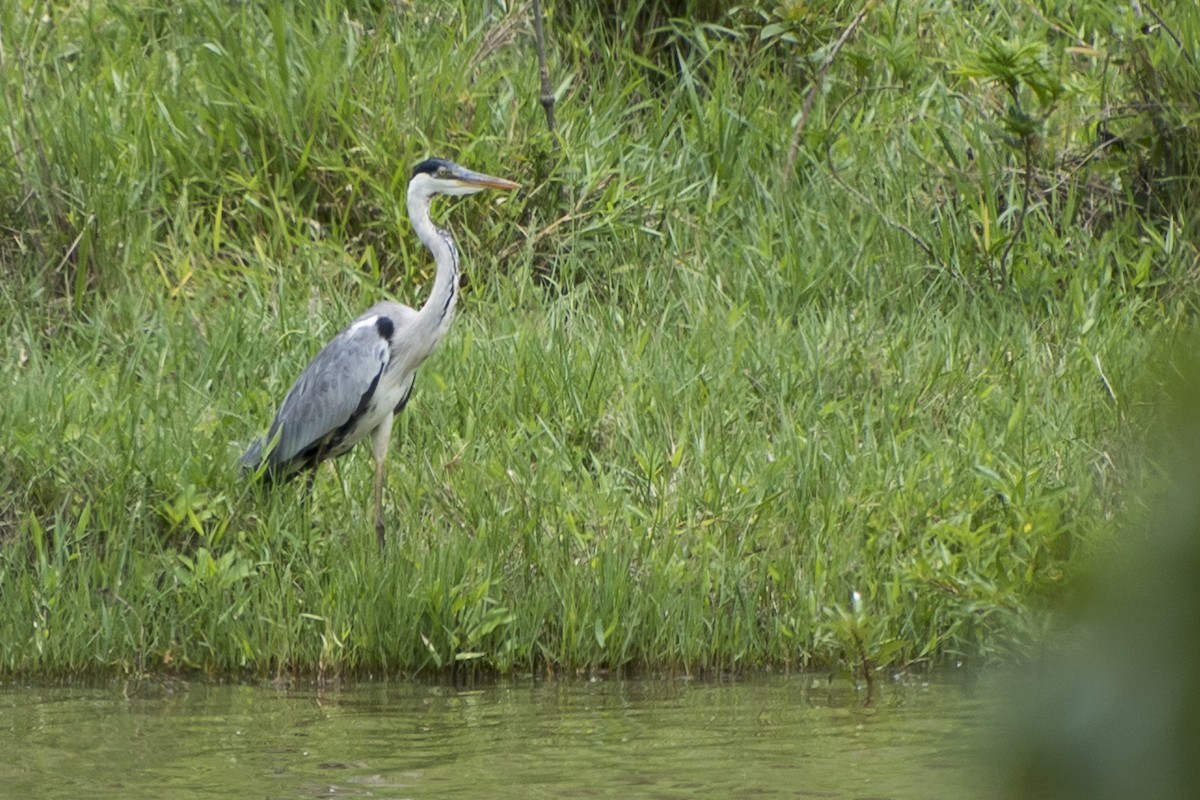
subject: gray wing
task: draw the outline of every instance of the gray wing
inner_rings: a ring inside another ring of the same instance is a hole
[[[411,310],[395,303],[377,305],[360,316],[319,352],[302,372],[284,399],[266,437],[254,443],[242,458],[243,468],[256,469],[261,465],[265,455],[270,470],[285,476],[316,462],[339,444],[338,435],[347,431],[356,417],[364,412],[389,361],[389,339],[392,334],[392,316],[407,317]]]

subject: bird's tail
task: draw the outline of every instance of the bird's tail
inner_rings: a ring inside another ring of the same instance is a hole
[[[260,437],[254,441],[242,456],[240,460],[240,473],[243,478],[253,477],[260,472],[264,462],[263,450],[265,443],[265,439]]]
[[[260,437],[251,443],[239,461],[240,473],[243,479],[260,479],[271,484],[288,481],[303,471],[310,470],[316,466],[317,461],[288,464],[277,462],[272,456],[276,442],[274,438]]]

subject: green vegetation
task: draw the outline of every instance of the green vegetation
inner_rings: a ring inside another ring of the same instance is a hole
[[[1160,25],[1120,4],[881,2],[864,7],[843,2],[749,4],[721,13],[710,3],[624,3],[602,16],[546,11],[559,133],[545,130],[528,6],[520,3],[273,3],[17,0],[0,8],[0,271],[0,673],[60,674],[142,672],[380,674],[462,668],[513,671],[905,665],[1010,657],[1045,626],[1045,603],[1126,512],[1147,474],[1140,453],[1157,392],[1145,369],[1185,329],[1197,307],[1200,12],[1191,0],[1163,3]],[[395,436],[386,492],[394,545],[380,555],[371,527],[371,461],[365,451],[321,472],[309,497],[298,484],[267,491],[240,482],[235,460],[319,345],[383,292],[419,304],[432,271],[404,216],[404,189],[412,163],[435,154],[526,184],[520,196],[444,203],[436,213],[458,236],[470,280],[453,334],[424,368]]]

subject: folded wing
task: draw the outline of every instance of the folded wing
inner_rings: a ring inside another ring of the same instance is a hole
[[[255,442],[243,456],[242,464],[245,469],[258,469],[266,459],[268,472],[274,477],[287,477],[324,459],[341,455],[369,432],[359,424],[369,409],[389,360],[389,344],[394,328],[391,318],[369,312],[353,323],[320,351],[306,367],[286,396],[265,438]]]

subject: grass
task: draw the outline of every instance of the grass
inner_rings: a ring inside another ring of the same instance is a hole
[[[909,14],[878,6],[833,65],[801,135],[797,175],[781,178],[793,126],[822,56],[788,33],[805,21],[750,10],[712,24],[663,23],[659,60],[586,18],[550,19],[552,75],[559,86],[559,138],[545,132],[527,12],[464,4],[145,5],[116,1],[86,5],[9,4],[0,14],[3,131],[13,150],[0,164],[3,286],[0,290],[0,673],[59,675],[144,672],[383,674],[444,671],[713,670],[926,664],[1019,657],[1047,623],[1046,607],[1089,551],[1105,542],[1145,479],[1140,455],[1158,392],[1145,367],[1185,331],[1195,311],[1196,224],[1169,203],[1192,189],[1139,144],[1141,116],[1106,123],[1145,70],[1184,70],[1188,62],[1170,39],[1122,39],[1123,16],[1067,21],[1067,3],[983,16],[932,0]],[[293,486],[269,492],[240,482],[235,461],[319,345],[383,293],[421,303],[432,269],[403,216],[403,192],[411,164],[434,153],[526,183],[520,197],[444,203],[436,212],[459,238],[469,282],[452,335],[423,369],[394,439],[385,494],[393,543],[381,557],[371,528],[371,461],[363,451],[321,472],[310,498]],[[1162,12],[1185,33],[1200,22],[1183,2]],[[1100,124],[1126,137],[1127,149],[1094,150]],[[858,11],[829,5],[831,40]]]

